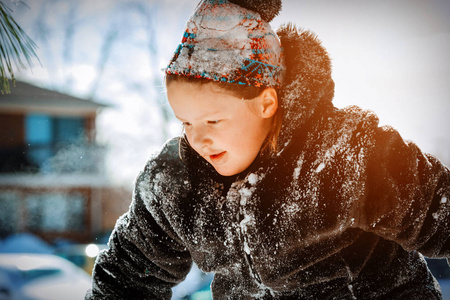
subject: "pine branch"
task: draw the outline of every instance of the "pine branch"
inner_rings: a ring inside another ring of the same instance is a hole
[[[39,60],[36,54],[35,50],[37,47],[35,43],[31,40],[11,16],[12,10],[6,6],[3,2],[0,1],[0,83],[0,88],[1,94],[10,93],[9,76],[14,85],[15,79],[13,65],[26,69],[27,65],[31,68],[33,66],[32,59],[35,58]]]

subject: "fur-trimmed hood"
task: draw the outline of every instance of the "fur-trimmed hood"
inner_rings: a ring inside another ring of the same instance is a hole
[[[279,138],[278,148],[281,151],[291,142],[292,136],[314,113],[320,107],[331,107],[334,94],[334,82],[331,76],[331,61],[327,52],[315,35],[309,31],[298,29],[292,24],[288,24],[279,28],[277,32],[284,50],[286,68],[286,72],[283,86],[280,92],[281,107],[283,116],[281,132]]]

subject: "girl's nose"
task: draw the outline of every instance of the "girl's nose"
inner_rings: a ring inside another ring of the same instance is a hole
[[[203,126],[199,126],[196,128],[194,128],[192,132],[191,143],[195,150],[196,149],[202,149],[206,146],[210,146],[212,143],[212,139],[211,139],[207,129]]]

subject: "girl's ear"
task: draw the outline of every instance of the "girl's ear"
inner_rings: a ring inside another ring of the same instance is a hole
[[[276,90],[273,88],[267,88],[257,97],[260,97],[261,103],[261,107],[262,117],[265,118],[270,118],[275,115],[276,112],[278,108],[278,98]]]

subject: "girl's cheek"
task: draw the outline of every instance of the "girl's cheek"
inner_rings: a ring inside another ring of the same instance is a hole
[[[186,132],[185,133],[186,137],[190,145],[193,146],[192,143],[192,139],[190,134]]]

